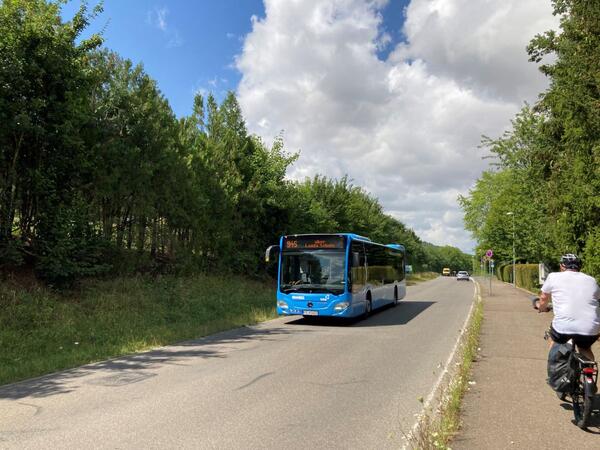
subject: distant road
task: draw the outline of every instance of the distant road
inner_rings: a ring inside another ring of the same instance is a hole
[[[0,388],[0,448],[30,449],[67,448],[104,448],[119,449],[142,448],[251,449],[362,448],[366,449],[397,448],[402,445],[403,432],[410,430],[421,405],[418,399],[430,393],[463,325],[474,295],[474,284],[441,277],[409,288],[407,298],[397,307],[377,312],[367,320],[344,326],[333,323],[310,324],[301,319],[284,318],[145,353],[87,366],[22,383]]]

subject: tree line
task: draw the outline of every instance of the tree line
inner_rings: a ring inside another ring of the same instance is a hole
[[[320,175],[300,182],[285,179],[287,169],[299,156],[286,151],[280,137],[270,145],[248,132],[236,96],[230,92],[220,104],[212,95],[193,97],[193,114],[178,119],[155,82],[141,67],[105,48],[100,34],[83,39],[81,35],[102,7],[88,8],[84,2],[71,20],[61,19],[61,3],[42,0],[5,0],[0,3],[0,267],[6,270],[23,265],[34,267],[37,276],[55,285],[68,284],[80,277],[137,272],[227,271],[249,274],[265,272],[261,257],[266,247],[284,233],[348,231],[366,235],[377,241],[404,243],[416,269],[439,270],[454,258],[456,265],[470,267],[470,258],[455,248],[431,246],[422,242],[414,232],[396,219],[385,214],[378,200],[345,177],[336,181]]]
[[[517,260],[524,262],[557,262],[561,253],[578,253],[584,261],[584,270],[600,279],[600,77],[600,3],[582,0],[553,0],[554,14],[560,17],[560,31],[548,31],[535,37],[527,48],[531,62],[540,63],[540,69],[550,80],[549,88],[539,96],[539,100],[534,106],[526,105],[513,119],[511,129],[498,139],[485,138],[483,144],[489,148],[497,161],[496,167],[482,174],[468,196],[460,198],[466,225],[478,241],[478,253],[482,254],[486,248],[493,248],[498,258],[506,261],[512,258],[513,239]]]

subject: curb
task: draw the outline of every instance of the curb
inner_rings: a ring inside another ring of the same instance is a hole
[[[466,331],[472,318],[475,305],[482,300],[481,293],[481,289],[479,283],[471,277],[471,280],[474,284],[475,290],[472,302],[469,311],[461,329],[461,331],[440,375],[436,381],[433,388],[423,402],[423,406],[417,418],[417,420],[406,437],[406,443],[402,446],[402,450],[407,450],[412,438],[421,426],[434,400],[440,392],[441,388],[445,381],[449,384],[453,375],[451,370],[452,364],[456,358],[457,352],[463,342]],[[446,380],[449,376],[450,380]]]

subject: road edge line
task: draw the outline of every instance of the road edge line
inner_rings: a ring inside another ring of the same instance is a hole
[[[476,304],[482,301],[480,284],[475,279],[471,278],[475,288],[472,302],[468,313],[455,344],[447,360],[445,365],[432,390],[424,400],[422,408],[415,423],[406,437],[406,443],[403,445],[402,450],[407,450],[409,445],[413,440],[429,415],[429,411],[433,402],[440,392],[445,379],[449,376],[451,376],[451,372],[450,368],[456,357],[457,352],[463,342],[466,332],[471,321]],[[447,380],[449,385],[451,380]],[[439,399],[441,403],[443,399]]]

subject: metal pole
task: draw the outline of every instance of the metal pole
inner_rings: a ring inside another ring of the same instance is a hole
[[[491,263],[489,259],[488,262],[488,268],[489,286],[489,292],[490,298],[492,295],[492,280]]]

